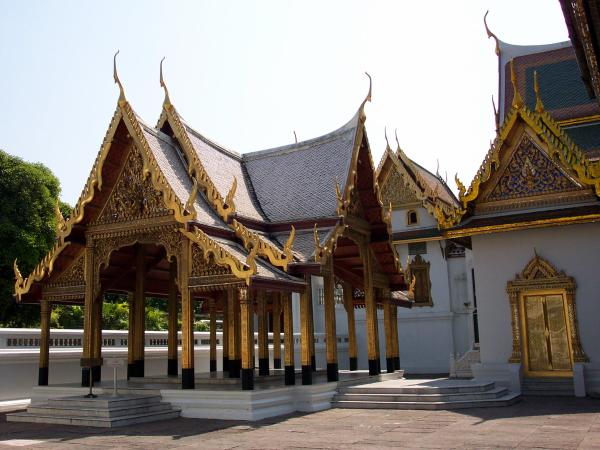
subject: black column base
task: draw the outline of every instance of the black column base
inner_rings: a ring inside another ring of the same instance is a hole
[[[312,371],[316,371],[317,369],[316,361],[316,357],[314,356],[315,355],[311,356],[311,369]]]
[[[286,366],[284,367],[285,371],[285,385],[295,385],[295,366]]]
[[[369,374],[369,375],[373,376],[374,375],[378,375],[380,374],[379,369],[379,364],[378,366],[379,361],[378,359],[376,360],[368,360]]]
[[[330,382],[335,382],[339,381],[338,364],[339,363],[327,363],[327,381]]]
[[[386,363],[387,371],[388,373],[392,373],[395,372],[395,365],[393,357],[391,358],[386,358]]]
[[[94,383],[101,382],[101,366],[93,366],[92,369],[92,375],[93,381]]]
[[[222,360],[222,368],[223,372],[225,372],[229,371],[229,358],[227,357],[223,357]]]
[[[229,378],[240,378],[241,364],[241,360],[230,360],[229,363]]]
[[[254,369],[241,369],[242,386],[242,390],[253,390],[254,388]]]
[[[47,367],[39,367],[38,381],[38,385],[41,386],[46,386],[48,385],[49,373],[49,368]]]
[[[217,370],[217,361],[215,360],[210,360],[210,367],[209,371],[212,372],[216,372]]]
[[[269,359],[267,358],[259,358],[259,365],[258,363],[259,369],[259,375],[263,376],[265,375],[269,375]]]
[[[394,357],[394,364],[395,370],[400,370],[400,357]]]
[[[381,359],[378,358],[377,361],[377,368],[378,374],[381,374],[382,370],[381,372]]]
[[[195,377],[194,368],[182,368],[182,389],[194,389],[195,387]]]
[[[89,387],[90,385],[90,375],[89,377],[90,369],[87,367],[83,367],[82,369],[82,373],[81,386],[84,387]]]
[[[302,385],[311,385],[313,384],[312,377],[312,366],[310,365],[302,365]]]
[[[144,372],[145,372],[144,368],[145,364],[144,360],[135,360],[133,364],[134,366],[134,375],[132,376],[139,377],[144,377]]]
[[[358,358],[356,357],[350,357],[349,365],[350,369],[348,370],[353,371],[357,371],[358,369]]]
[[[168,366],[167,370],[168,368],[167,375],[170,376],[178,376],[178,359],[169,359],[167,360]]]
[[[273,365],[274,369],[281,369],[282,367],[281,363],[281,359],[274,359],[274,361]]]
[[[127,379],[130,379],[131,377],[135,377],[135,371],[134,364],[130,363],[128,363],[127,366]]]

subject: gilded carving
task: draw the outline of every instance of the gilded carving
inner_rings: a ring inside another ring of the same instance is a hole
[[[293,256],[292,249],[295,236],[295,229],[292,225],[292,231],[287,241],[282,250],[279,249],[265,240],[257,233],[250,230],[235,219],[233,219],[231,226],[235,232],[236,236],[241,239],[246,250],[250,252],[255,248],[258,255],[265,257],[274,265],[281,267],[286,271],[288,263],[293,262]]]
[[[195,243],[192,247],[192,262],[191,277],[203,277],[215,275],[224,275],[231,274],[231,270],[226,266],[222,266],[216,263],[214,259],[214,255],[210,254],[206,256],[203,250]]]
[[[384,184],[382,192],[382,199],[384,204],[401,205],[412,203],[421,203],[421,199],[418,198],[413,190],[408,185],[405,181],[403,175],[399,173],[395,165]]]
[[[414,305],[412,306],[433,306],[433,302],[431,294],[430,266],[430,262],[424,260],[420,254],[414,257],[413,260],[408,263],[405,272],[405,277],[410,280],[413,280],[411,284],[411,290],[413,291]]]
[[[169,214],[169,210],[165,207],[161,193],[154,188],[150,180],[144,173],[144,167],[143,160],[139,151],[134,144],[131,150],[117,182],[106,205],[99,218],[97,223],[119,222],[147,218]]]
[[[539,149],[528,135],[524,134],[511,159],[498,179],[495,185],[482,201],[493,201],[518,198],[545,194],[566,192],[581,189],[582,187],[569,178]]]
[[[84,275],[84,267],[85,259],[82,255],[64,271],[62,275],[50,286],[79,286],[85,284]]]

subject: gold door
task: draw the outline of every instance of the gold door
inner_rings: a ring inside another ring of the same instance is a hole
[[[524,318],[525,355],[525,375],[534,376],[572,376],[572,358],[568,326],[566,318],[566,306],[563,293],[554,293],[545,295],[535,294],[522,296],[522,310]]]

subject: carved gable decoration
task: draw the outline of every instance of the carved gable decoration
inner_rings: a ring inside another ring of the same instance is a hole
[[[382,198],[384,206],[395,205],[400,205],[412,203],[420,203],[421,200],[417,197],[414,191],[406,184],[402,174],[400,174],[396,167],[393,167],[389,176],[385,181],[382,192]]]
[[[540,149],[536,145],[528,135],[524,134],[519,144],[501,175],[498,178],[496,183],[489,193],[484,197],[483,201],[495,201],[537,196],[549,194],[580,190],[584,187],[572,179]]]
[[[84,277],[84,263],[85,261],[83,256],[81,256],[69,267],[63,273],[51,286],[80,286],[85,284]]]
[[[117,182],[106,205],[99,218],[97,223],[111,223],[162,216],[169,214],[169,210],[164,205],[162,194],[154,188],[149,177],[144,176],[142,158],[137,148],[133,146]]]
[[[364,210],[363,210],[358,191],[354,190],[351,197],[350,203],[348,207],[348,213],[357,217],[361,218],[365,218]]]
[[[225,266],[221,266],[216,263],[212,254],[210,254],[208,259],[206,259],[203,250],[197,245],[192,245],[192,264],[191,277],[199,277],[221,275],[227,275],[231,274],[230,268]]]

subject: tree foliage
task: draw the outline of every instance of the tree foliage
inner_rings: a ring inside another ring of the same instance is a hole
[[[38,326],[40,319],[39,307],[35,305],[17,305],[13,297],[15,280],[13,268],[13,264],[16,258],[21,274],[26,278],[55,243],[56,220],[54,206],[60,192],[60,182],[47,167],[40,163],[30,163],[0,150],[0,247],[2,251],[0,255],[0,326],[9,327],[25,327]],[[70,213],[71,207],[65,203],[60,202],[59,207],[65,216]]]

